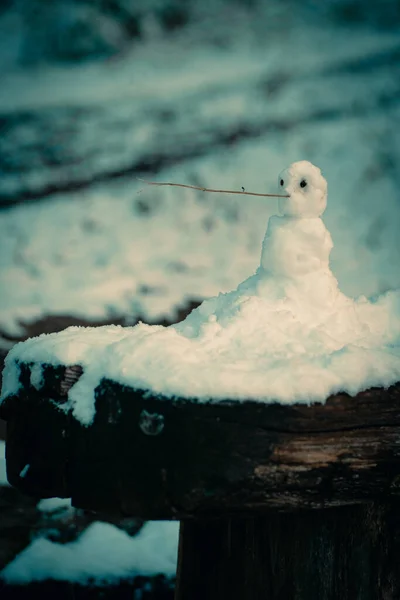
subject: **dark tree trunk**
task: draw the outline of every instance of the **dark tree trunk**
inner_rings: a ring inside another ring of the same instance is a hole
[[[185,521],[181,526],[176,600],[397,600],[400,596],[400,570],[398,566],[400,545],[400,511],[394,506],[368,505],[282,514],[270,513],[264,517],[193,521]]]

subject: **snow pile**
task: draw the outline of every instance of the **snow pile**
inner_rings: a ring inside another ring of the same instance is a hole
[[[175,522],[147,522],[136,536],[131,537],[125,532],[107,523],[97,522],[89,526],[76,541],[61,545],[42,538],[36,539],[1,572],[2,579],[7,583],[25,583],[49,579],[64,580],[86,583],[94,580],[106,583],[118,579],[131,578],[138,575],[147,576],[162,574],[171,577],[175,576],[176,568],[179,523]]]
[[[239,285],[234,291],[206,300],[181,323],[168,327],[140,324],[132,328],[113,327],[87,328],[71,327],[60,333],[40,336],[15,346],[8,354],[3,379],[3,398],[18,391],[18,361],[84,366],[84,374],[70,390],[68,406],[82,423],[90,424],[94,414],[94,390],[104,376],[133,387],[169,397],[184,397],[202,400],[239,399],[287,403],[324,401],[332,392],[345,391],[353,394],[372,386],[389,386],[400,379],[400,292],[390,292],[371,303],[364,296],[355,301],[342,293],[329,266],[329,257],[333,244],[329,233],[320,217],[326,207],[327,185],[318,168],[304,160],[292,165],[278,176],[281,193],[288,196],[279,200],[280,216],[270,219],[264,240],[260,265],[256,273]]]
[[[73,510],[71,503],[71,498],[64,498],[53,497],[49,498],[41,499],[37,505],[37,509],[42,512],[49,514],[61,511],[69,510]]]

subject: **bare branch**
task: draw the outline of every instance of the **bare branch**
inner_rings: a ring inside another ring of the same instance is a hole
[[[137,178],[137,180],[145,183],[149,185],[160,186],[172,186],[192,189],[201,191],[205,192],[218,193],[232,194],[247,195],[249,196],[286,198],[290,196],[287,195],[261,193],[246,192],[243,187],[241,191],[235,190],[231,190],[213,189],[185,184],[165,182],[156,182],[145,180],[146,179]]]

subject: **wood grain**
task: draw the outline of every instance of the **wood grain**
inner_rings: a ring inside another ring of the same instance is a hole
[[[39,391],[30,386],[30,365],[21,365],[22,389],[17,397],[10,398],[2,407],[2,416],[8,420],[7,459],[11,483],[24,492],[41,496],[71,496],[77,507],[150,519],[159,519],[258,514],[274,509],[282,511],[361,504],[383,498],[396,498],[400,493],[400,384],[387,389],[371,389],[352,398],[343,393],[329,398],[325,404],[287,406],[252,402],[201,403],[189,400],[157,398],[104,379],[96,391],[96,417],[91,427],[83,427],[68,411],[60,410],[67,399],[61,388],[66,367],[46,367],[43,387]],[[141,426],[143,411],[151,415],[161,415],[164,426],[159,435],[146,435]],[[28,463],[30,468],[24,478],[20,474]]]

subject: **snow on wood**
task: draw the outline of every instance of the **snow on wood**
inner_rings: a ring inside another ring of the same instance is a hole
[[[204,403],[181,399],[170,401],[106,380],[96,389],[96,415],[91,427],[83,426],[62,409],[66,400],[60,393],[60,375],[51,366],[44,369],[45,387],[38,392],[30,383],[28,366],[23,367],[23,386],[16,397],[7,400],[3,409],[8,422],[8,467],[10,482],[26,493],[42,496],[72,497],[73,505],[106,514],[122,514],[151,519],[221,516],[236,513],[263,513],[266,509],[325,508],[373,501],[382,496],[397,498],[399,492],[400,420],[400,385],[385,390],[378,388],[363,392],[354,397],[342,394],[328,398],[325,404],[294,404],[290,405],[237,402]],[[25,478],[20,477],[21,469],[28,461],[31,466]]]
[[[304,160],[284,170],[278,177],[279,187],[290,197],[278,199],[281,216],[270,218],[264,240],[260,265],[257,271],[231,292],[206,300],[182,322],[168,327],[139,324],[134,327],[108,326],[96,328],[71,327],[60,333],[40,336],[14,346],[7,356],[3,378],[2,399],[17,393],[20,386],[20,363],[67,366],[67,380],[70,367],[79,365],[84,371],[73,379],[64,408],[85,425],[92,423],[95,415],[95,393],[103,378],[168,398],[181,397],[203,401],[250,400],[267,403],[280,402],[285,404],[322,402],[337,391],[354,394],[375,386],[388,387],[400,380],[400,292],[391,292],[370,302],[364,297],[354,300],[342,294],[329,265],[332,239],[321,218],[327,204],[327,184],[319,169]],[[41,379],[36,366],[30,376],[36,386]]]
[[[355,301],[342,294],[328,264],[333,241],[321,218],[327,203],[327,184],[319,169],[306,160],[292,164],[278,176],[278,185],[288,196],[279,200],[280,217],[272,217],[266,231],[259,269],[234,291],[205,301],[182,322],[168,327],[139,324],[134,327],[69,328],[57,334],[43,335],[14,346],[7,357],[3,380],[3,413],[14,431],[9,443],[10,482],[34,494],[69,497],[79,506],[134,514],[147,518],[163,518],[202,512],[217,513],[269,507],[314,507],[361,502],[375,498],[383,487],[391,494],[397,495],[397,469],[390,469],[398,454],[398,407],[400,375],[398,293],[388,294],[372,303],[363,298]],[[380,443],[379,434],[383,425],[386,431]],[[204,449],[213,448],[210,457]]]

